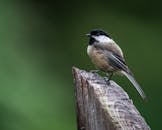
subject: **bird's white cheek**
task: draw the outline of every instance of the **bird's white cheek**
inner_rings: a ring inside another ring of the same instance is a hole
[[[106,36],[102,35],[100,36],[94,36],[95,39],[101,43],[105,43],[104,42],[108,43],[113,41],[113,40]]]

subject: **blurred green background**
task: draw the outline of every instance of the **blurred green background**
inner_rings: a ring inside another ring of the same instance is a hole
[[[72,66],[76,66],[87,70],[94,69],[94,67],[86,54],[86,50],[88,39],[84,34],[88,33],[92,29],[100,28],[110,33],[114,40],[120,45],[124,52],[127,63],[134,73],[137,80],[141,85],[148,97],[148,102],[143,102],[136,91],[125,77],[114,76],[113,79],[125,89],[142,115],[153,130],[157,130],[161,128],[162,105],[162,89],[161,85],[162,59],[160,58],[162,55],[162,1],[155,0],[117,1],[100,0],[86,1],[87,0],[77,1],[72,0],[66,1],[59,0],[51,2],[45,1],[23,0],[21,1],[1,1],[0,4],[0,130],[76,130],[76,123],[74,97],[74,86],[71,71]]]

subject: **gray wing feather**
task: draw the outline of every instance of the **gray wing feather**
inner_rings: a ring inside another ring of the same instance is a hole
[[[108,52],[108,58],[109,64],[110,64],[115,68],[123,71],[120,71],[127,77],[134,86],[143,99],[146,99],[146,96],[144,92],[141,88],[139,84],[137,82],[133,76],[133,75],[127,66],[122,58],[117,56],[110,52]]]
[[[109,51],[108,58],[109,64],[115,68],[119,70],[124,70],[122,71],[130,72],[130,71],[127,66],[125,62],[122,58],[123,57],[119,57],[119,56],[114,54],[110,52]]]

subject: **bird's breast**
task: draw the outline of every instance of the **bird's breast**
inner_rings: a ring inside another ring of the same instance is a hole
[[[104,50],[98,49],[92,45],[89,45],[87,49],[87,52],[92,61],[95,65],[96,67],[104,71],[113,71],[113,68],[109,65],[109,61],[108,61],[107,57],[103,51]]]

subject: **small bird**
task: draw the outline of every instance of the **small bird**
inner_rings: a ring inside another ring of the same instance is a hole
[[[146,96],[144,92],[141,88],[140,86],[135,79],[132,72],[130,70],[126,64],[123,54],[122,50],[121,49],[109,35],[109,34],[99,29],[95,29],[97,30],[92,30],[89,34],[85,34],[89,37],[89,44],[87,50],[87,52],[92,61],[98,69],[107,73],[108,75],[109,73],[109,78],[108,82],[110,80],[114,73],[119,73],[126,76],[129,80],[134,86],[143,99],[146,99]]]

